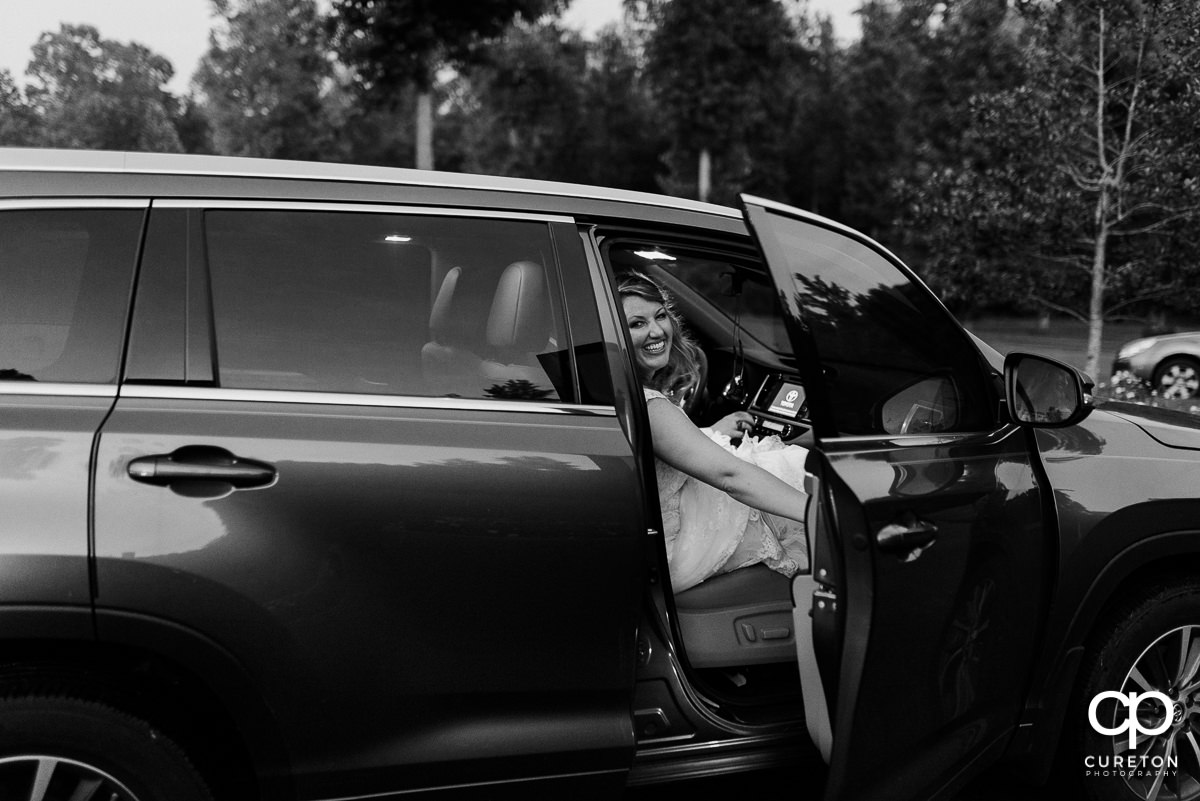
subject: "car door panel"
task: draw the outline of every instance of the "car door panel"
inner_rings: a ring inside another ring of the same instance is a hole
[[[239,658],[253,688],[273,712],[302,797],[339,797],[583,772],[621,777],[633,757],[632,694],[644,527],[635,459],[612,406],[519,400],[215,387],[225,375],[212,343],[232,340],[220,316],[224,294],[209,295],[204,209],[155,210],[143,276],[153,301],[135,306],[129,371],[120,396],[101,433],[97,456],[95,522],[97,602],[102,640],[121,611],[154,609],[162,622],[203,633]],[[431,218],[316,216],[316,225],[296,226],[282,217],[263,218],[265,225],[292,226],[276,249],[295,248],[293,266],[311,255],[294,242],[312,229],[338,232],[350,224],[411,233]],[[321,379],[365,384],[392,379],[419,387],[420,375],[368,354],[380,368],[370,373],[351,367],[367,358],[349,350]],[[256,350],[234,341],[241,364],[233,375],[298,382],[294,374],[258,368]],[[165,354],[155,331],[176,332],[171,320],[186,320],[186,356]],[[278,317],[239,329],[264,337],[297,315],[281,303]],[[298,356],[323,369],[316,352],[337,353],[336,330]],[[377,260],[388,270],[430,269],[430,258],[396,261],[386,252]],[[362,259],[345,261],[348,270],[367,271],[381,238],[357,246]],[[297,350],[286,336],[274,335],[268,355],[280,363]],[[430,303],[428,281],[401,300],[418,311]],[[317,308],[294,324],[305,338],[329,309]],[[405,354],[419,353],[428,328],[405,318],[402,331],[421,340]],[[157,223],[188,230],[188,237],[155,236]],[[241,466],[266,472],[239,487]],[[261,238],[224,235],[224,249]],[[331,303],[347,284],[323,281]],[[222,217],[223,231],[233,231],[235,209]],[[238,297],[230,300],[256,316],[260,309]],[[362,327],[377,342],[383,324]],[[301,297],[305,284],[297,279],[289,297]],[[377,313],[360,303],[355,314]]]
[[[1022,582],[1022,572],[1043,562],[1045,545],[1040,525],[1040,491],[1019,431],[1013,430],[998,443],[987,437],[966,437],[956,443],[859,446],[851,451],[823,452],[846,559],[845,570],[846,640],[840,677],[837,755],[851,765],[869,759],[879,772],[848,771],[837,797],[917,797],[928,788],[930,777],[952,775],[971,761],[979,747],[1012,731],[1039,631],[1031,622],[1044,603],[1044,586]],[[881,548],[879,537],[889,526],[911,525],[913,520],[936,527],[936,539],[922,550],[888,553]],[[944,465],[962,466],[951,473],[922,478],[922,472],[941,472]]]
[[[113,404],[114,389],[105,388],[111,397],[83,395],[98,388],[71,386],[52,387],[38,386],[36,391],[18,392],[28,384],[0,384],[0,468],[0,509],[3,519],[0,540],[0,604],[28,603],[77,605],[86,608],[90,603],[87,530],[88,494],[88,469],[95,432]]]
[[[92,601],[89,561],[89,475],[94,439],[117,394],[116,381],[136,259],[148,203],[145,199],[31,200],[0,200],[0,401],[0,604],[8,605],[5,625],[14,626],[29,613],[65,607],[86,611]],[[87,631],[83,615],[57,615],[69,629]],[[44,621],[31,636],[50,636],[50,621]]]
[[[552,750],[570,764],[570,752],[587,753],[616,770],[632,737],[625,695],[633,658],[633,620],[608,598],[636,594],[633,577],[621,569],[641,551],[604,500],[623,491],[632,474],[630,459],[609,447],[613,418],[563,419],[548,415],[139,397],[122,399],[103,431],[96,504],[98,606],[107,610],[155,608],[167,620],[221,636],[224,646],[242,656],[291,742],[295,770],[310,781],[366,790],[415,781],[400,769],[437,761],[475,761],[480,781],[505,777],[506,765],[479,762]],[[201,481],[154,487],[128,477],[130,461],[146,454],[169,453],[201,444],[274,466],[277,483],[260,489],[209,488]],[[385,784],[359,784],[346,770],[397,773]],[[507,737],[493,736],[501,720],[513,725]],[[613,632],[601,644],[594,632]]]
[[[796,598],[798,610],[812,604],[813,648],[831,710],[832,744],[828,799],[921,798],[953,781],[979,754],[1013,732],[1030,675],[1041,610],[1045,610],[1048,545],[1041,490],[1026,434],[995,419],[996,400],[977,350],[931,294],[884,251],[863,238],[775,204],[744,197],[749,222],[778,286],[806,388],[817,441],[810,467],[822,489],[815,497],[838,546],[818,551],[812,599]]]

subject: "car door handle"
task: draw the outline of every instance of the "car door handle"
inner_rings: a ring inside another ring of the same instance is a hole
[[[130,461],[127,470],[130,477],[141,482],[162,486],[191,481],[222,482],[237,488],[260,487],[271,483],[276,477],[276,469],[268,464],[240,458],[221,448],[202,446],[187,446],[168,454],[139,457]]]
[[[897,521],[880,529],[875,537],[880,552],[895,554],[909,558],[916,552],[929,546],[936,540],[937,526],[921,519],[911,512],[904,512]]]

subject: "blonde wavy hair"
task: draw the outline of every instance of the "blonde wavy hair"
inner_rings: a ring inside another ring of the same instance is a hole
[[[645,386],[663,393],[680,405],[684,404],[690,396],[700,390],[700,348],[685,328],[684,322],[677,310],[674,298],[657,282],[639,271],[630,271],[619,275],[617,293],[623,304],[625,297],[639,297],[652,303],[661,303],[670,318],[673,329],[672,343],[667,365],[648,377],[642,377]]]

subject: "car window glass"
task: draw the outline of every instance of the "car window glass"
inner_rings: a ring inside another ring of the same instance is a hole
[[[112,383],[116,379],[131,283],[143,215],[138,209],[41,209],[0,211],[0,380],[81,383]]]
[[[769,229],[758,234],[773,237],[772,250],[784,258],[791,285],[779,288],[799,310],[816,346],[837,431],[846,435],[925,433],[979,430],[992,424],[993,416],[980,359],[963,330],[930,295],[887,258],[865,243],[824,227],[780,215],[767,214]]]
[[[219,385],[238,388],[524,400],[571,400],[572,394],[567,342],[547,225],[538,222],[344,212],[211,210],[205,214],[207,253],[211,277]]]

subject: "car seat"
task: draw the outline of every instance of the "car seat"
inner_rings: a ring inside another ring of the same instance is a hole
[[[551,347],[552,322],[549,299],[543,267],[533,261],[516,261],[504,268],[496,288],[486,326],[486,356],[480,363],[480,374],[488,396],[533,399],[557,397],[553,383],[537,356]]]
[[[689,662],[695,667],[731,667],[797,661],[797,656],[792,614],[791,579],[760,563],[712,577],[698,585],[675,595],[675,605],[683,641]]]
[[[462,268],[454,267],[447,272],[432,305],[429,322],[431,340],[423,346],[421,353],[422,372],[431,394],[464,397],[482,397],[482,388],[480,380],[482,358],[477,354],[483,350],[482,310],[487,301],[486,295],[469,292]]]

